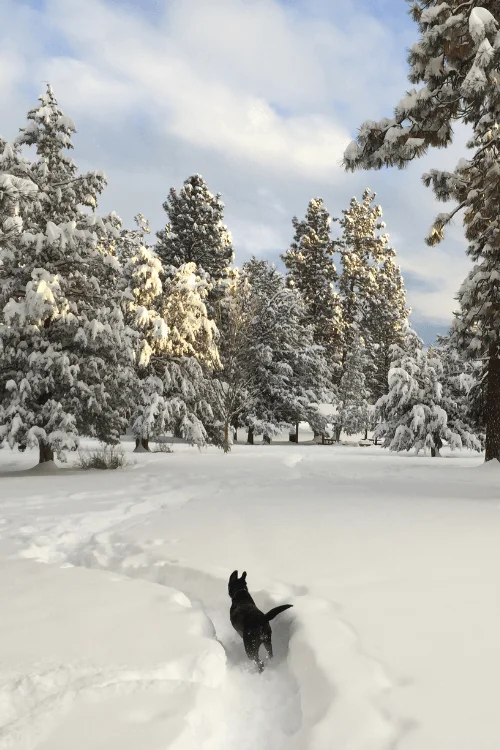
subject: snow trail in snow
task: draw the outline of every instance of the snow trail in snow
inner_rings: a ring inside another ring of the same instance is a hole
[[[242,750],[263,749],[326,750],[331,747],[333,731],[341,747],[363,750],[368,747],[378,750],[387,750],[399,735],[399,727],[379,710],[376,699],[392,686],[379,664],[363,654],[357,636],[339,617],[332,604],[309,595],[304,587],[290,587],[285,584],[275,585],[279,596],[270,596],[262,591],[252,590],[256,602],[265,612],[280,601],[292,602],[296,608],[272,624],[275,658],[263,675],[255,674],[245,655],[242,643],[229,623],[229,600],[226,581],[220,577],[167,561],[154,549],[158,547],[155,540],[140,544],[128,539],[121,518],[133,524],[145,507],[140,504],[128,507],[128,511],[113,520],[120,524],[120,533],[114,533],[109,517],[100,520],[107,530],[88,536],[88,529],[96,526],[91,518],[75,532],[68,532],[59,524],[45,534],[45,545],[36,544],[23,552],[24,556],[48,562],[113,572],[130,578],[144,580],[183,592],[192,606],[207,615],[206,632],[223,644],[228,660],[226,678],[216,698],[210,701],[210,709],[199,708],[191,718],[196,736],[203,736],[203,747],[215,750],[229,750],[237,744]],[[319,643],[324,647],[321,653],[316,653],[312,643]],[[333,684],[326,673],[333,674]]]

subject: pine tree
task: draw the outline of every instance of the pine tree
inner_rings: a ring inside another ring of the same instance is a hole
[[[117,442],[127,420],[127,411],[135,385],[132,332],[125,326],[116,293],[120,266],[115,257],[106,250],[106,243],[117,234],[117,216],[101,219],[94,212],[99,194],[106,184],[103,173],[93,172],[79,176],[76,165],[64,152],[72,147],[71,137],[76,127],[61,111],[49,86],[46,93],[40,97],[40,105],[28,113],[29,123],[20,133],[16,144],[35,146],[37,158],[32,164],[16,160],[25,177],[39,188],[25,209],[20,205],[23,228],[17,236],[0,247],[0,292],[2,363],[1,369],[3,397],[0,412],[0,434],[12,445],[38,445],[40,462],[53,460],[54,453],[75,446],[78,435],[91,435],[107,442]],[[4,159],[12,160],[17,147],[4,146]],[[81,206],[91,208],[91,213],[85,212]]]
[[[120,262],[125,265],[133,258],[137,255],[138,249],[148,247],[147,239],[150,234],[150,228],[149,221],[140,213],[134,217],[136,228],[132,229],[124,229],[121,231],[119,241],[116,248],[118,257]]]
[[[197,275],[195,263],[185,264],[165,278],[159,256],[144,242],[149,226],[141,214],[136,219],[137,229],[122,233],[119,252],[120,257],[128,259],[125,266],[128,287],[124,297],[127,317],[130,323],[140,331],[141,337],[137,359],[140,386],[134,414],[133,431],[136,437],[136,449],[149,450],[149,440],[169,430],[192,443],[203,445],[207,440],[206,425],[212,421],[211,409],[204,396],[208,389],[205,373],[218,363],[218,354],[216,345],[217,331],[213,322],[208,316],[205,303],[208,290],[207,282]]]
[[[136,357],[138,381],[138,387],[132,419],[133,433],[136,439],[136,450],[149,450],[149,440],[165,432],[168,407],[163,380],[156,374],[151,366],[151,356],[165,351],[168,345],[168,326],[155,308],[163,292],[161,263],[152,250],[145,243],[145,237],[149,230],[148,223],[141,214],[134,218],[138,229],[122,231],[117,248],[118,256],[124,265],[124,278],[127,284],[123,297],[124,312],[127,323],[141,333],[136,346]]]
[[[345,154],[346,167],[352,170],[359,167],[377,169],[387,165],[402,167],[431,147],[445,147],[452,143],[454,122],[461,121],[472,126],[472,136],[467,145],[472,152],[470,158],[461,160],[453,172],[434,170],[424,176],[424,182],[432,187],[438,200],[456,200],[455,210],[438,215],[427,240],[434,245],[443,238],[445,227],[459,210],[463,209],[468,251],[475,265],[459,292],[460,307],[453,329],[454,339],[471,358],[485,358],[487,365],[485,414],[486,428],[486,460],[500,457],[500,299],[498,267],[500,263],[498,207],[500,196],[500,177],[498,113],[499,100],[498,69],[500,2],[496,0],[487,3],[487,7],[478,7],[472,2],[429,0],[412,0],[411,13],[418,26],[420,37],[409,53],[410,81],[421,86],[409,92],[396,106],[393,118],[362,124],[356,142],[351,143]]]
[[[253,258],[243,266],[243,277],[248,281],[252,314],[251,343],[250,347],[253,371],[257,381],[257,396],[251,410],[247,409],[246,422],[256,434],[264,434],[268,439],[285,428],[306,420],[317,434],[324,430],[326,420],[319,410],[319,403],[333,400],[330,388],[330,369],[325,354],[325,349],[314,342],[314,326],[304,323],[304,303],[296,288],[290,288],[275,267],[264,261]]]
[[[433,456],[438,456],[445,440],[452,449],[468,448],[480,451],[480,442],[467,425],[460,419],[458,405],[447,388],[443,365],[439,352],[432,349],[425,351],[422,342],[413,331],[407,333],[404,349],[397,345],[393,346],[393,359],[388,378],[390,391],[378,401],[377,408],[382,419],[375,432],[385,438],[384,445],[394,451],[410,450],[414,448],[417,453],[421,450],[430,449]]]
[[[400,340],[406,323],[405,295],[399,269],[394,265],[395,252],[389,243],[388,233],[380,233],[386,227],[382,219],[382,208],[378,205],[373,205],[376,195],[366,188],[360,202],[355,198],[351,199],[349,208],[343,211],[341,222],[342,234],[339,245],[342,267],[339,284],[343,323],[342,351],[339,383],[346,382],[349,377],[348,372],[355,362],[363,364],[363,373],[359,372],[359,377],[363,376],[363,391],[368,390],[367,401],[362,410],[365,415],[372,411],[368,409],[369,401],[373,404],[382,393],[386,392],[390,357],[390,347]],[[343,427],[342,421],[344,411],[340,409],[336,421],[336,435],[338,440]],[[365,434],[371,422],[371,416],[364,421]],[[362,351],[362,358],[357,357]]]
[[[336,440],[340,441],[340,434],[342,430],[349,435],[364,432],[366,437],[367,431],[371,425],[372,414],[369,401],[370,393],[366,385],[367,359],[367,354],[362,337],[358,337],[353,340],[345,361],[343,374],[339,385],[337,410],[334,421],[335,426]]]
[[[395,252],[391,247],[385,247],[386,258],[375,270],[375,288],[367,300],[364,329],[367,343],[370,351],[370,366],[366,368],[367,384],[370,395],[370,400],[374,403],[387,392],[387,381],[391,360],[391,349],[394,344],[403,344],[408,324],[410,309],[406,307],[406,293],[400,269],[394,262]]]
[[[349,208],[342,211],[343,216],[339,222],[342,229],[342,235],[339,245],[342,267],[342,271],[339,278],[339,288],[342,304],[344,328],[342,362],[345,362],[352,344],[359,336],[366,337],[366,325],[369,300],[378,293],[377,274],[379,264],[386,260],[389,252],[388,235],[378,233],[386,226],[382,220],[382,208],[378,205],[372,205],[377,195],[366,188],[360,204],[355,197],[351,199]]]
[[[340,361],[341,349],[340,344],[343,326],[340,302],[335,286],[338,276],[333,257],[336,243],[331,237],[331,218],[320,197],[309,202],[305,218],[300,222],[296,216],[291,220],[295,231],[291,246],[281,257],[287,269],[287,281],[290,286],[299,291],[304,302],[304,323],[313,326],[314,343],[324,348],[328,360],[334,365]]]
[[[199,275],[208,274],[211,284],[208,300],[210,311],[220,298],[221,288],[227,280],[229,269],[234,259],[231,235],[224,223],[224,204],[219,193],[214,196],[209,190],[203,178],[199,175],[193,175],[184,181],[183,186],[179,192],[171,187],[168,198],[162,205],[168,216],[168,222],[165,228],[157,233],[156,252],[162,262],[166,275],[172,267],[176,269],[187,263],[195,263]]]
[[[23,225],[22,215],[28,211],[38,187],[30,180],[17,176],[15,172],[24,172],[19,167],[20,158],[19,149],[0,138],[0,254],[7,255],[15,252],[15,244],[22,235]],[[5,387],[8,380],[8,365],[7,358],[3,356],[2,319],[0,314],[0,415],[1,413],[1,405],[7,394]],[[7,284],[8,279],[0,263],[0,295],[3,286]],[[2,432],[0,428],[0,448],[4,444]]]
[[[485,438],[484,429],[484,362],[465,357],[463,352],[456,347],[452,336],[437,336],[439,347],[435,350],[439,355],[443,368],[443,390],[449,397],[447,409],[449,425],[456,431],[473,434],[480,442],[481,448],[484,449]]]
[[[213,369],[213,376],[210,382],[210,400],[215,418],[212,435],[213,441],[227,453],[230,449],[231,444],[230,433],[231,425],[239,424],[241,415],[252,408],[257,398],[259,383],[255,369],[254,353],[253,322],[258,311],[251,297],[251,291],[247,279],[235,272],[222,300],[218,305],[216,322],[218,330],[222,331],[219,342],[219,362]]]

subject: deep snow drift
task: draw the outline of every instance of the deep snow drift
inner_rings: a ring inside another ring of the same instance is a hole
[[[230,455],[178,446],[173,454],[130,454],[127,468],[113,472],[81,472],[68,467],[55,472],[18,472],[36,462],[35,454],[0,450],[0,581],[2,596],[0,627],[0,748],[59,750],[165,750],[259,750],[289,748],[296,750],[497,750],[500,742],[500,669],[498,572],[500,560],[500,467],[467,455],[437,459],[390,455],[378,448],[290,444],[282,446],[235,446]],[[250,589],[261,609],[289,601],[295,607],[272,622],[276,658],[261,677],[253,672],[228,618],[227,577],[234,568],[247,569]]]

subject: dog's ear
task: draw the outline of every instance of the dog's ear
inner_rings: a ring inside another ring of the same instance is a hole
[[[232,581],[237,579],[238,577],[238,572],[236,569],[230,576],[229,580]]]
[[[241,580],[244,581],[245,581],[247,574],[247,573],[248,572],[244,571],[241,577]]]

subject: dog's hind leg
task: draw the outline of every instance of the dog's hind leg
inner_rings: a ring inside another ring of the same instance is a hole
[[[263,644],[267,652],[269,658],[272,659],[273,657],[273,651],[272,647],[271,634],[266,635],[264,639]]]
[[[264,668],[264,665],[259,656],[260,641],[249,639],[244,637],[244,645],[246,653],[249,659],[255,662],[259,671],[262,672]]]

